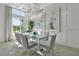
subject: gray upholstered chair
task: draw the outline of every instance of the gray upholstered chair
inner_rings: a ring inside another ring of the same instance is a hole
[[[54,52],[50,52],[53,50],[53,46],[55,45],[56,35],[57,34],[47,37],[48,40],[43,40],[45,39],[41,40],[40,41],[41,48],[42,46],[45,50],[46,48],[47,54],[48,55],[52,55],[50,54]]]
[[[22,44],[24,47],[25,49],[26,47],[27,53],[28,56],[29,54],[30,49],[35,47],[36,45],[37,47],[37,42],[31,41],[29,41],[29,39],[27,35],[22,35]]]
[[[16,41],[20,44],[22,44],[22,36],[21,35],[23,34],[19,33],[15,33]]]

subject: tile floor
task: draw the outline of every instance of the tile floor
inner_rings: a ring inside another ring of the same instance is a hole
[[[27,52],[25,48],[21,47],[17,47],[19,46],[14,42],[16,41],[8,41],[10,42],[0,43],[0,56],[27,56]],[[53,51],[55,52],[53,52],[54,54],[52,55],[57,56],[79,56],[79,49],[68,47],[61,45],[56,44]],[[33,50],[29,51],[31,52],[31,56],[40,56],[40,55],[36,53],[35,54]]]

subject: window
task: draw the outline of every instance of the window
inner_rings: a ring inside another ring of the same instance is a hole
[[[25,16],[25,13],[21,11],[14,9],[12,9],[12,20],[13,28],[13,32],[21,32],[23,27],[22,26],[22,22],[23,24],[22,20],[24,19],[21,18]]]

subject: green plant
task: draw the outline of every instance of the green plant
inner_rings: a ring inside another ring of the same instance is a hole
[[[28,24],[28,28],[31,32],[33,29],[34,25],[34,21],[30,20]]]

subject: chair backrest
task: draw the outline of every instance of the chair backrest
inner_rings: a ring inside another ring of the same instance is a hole
[[[22,44],[22,38],[21,33],[15,33],[16,41],[17,39],[18,43]]]
[[[49,36],[48,44],[50,48],[54,46],[55,45],[56,37],[56,33],[55,35]]]
[[[26,48],[30,47],[28,45],[28,37],[26,35],[22,35],[22,45]]]

